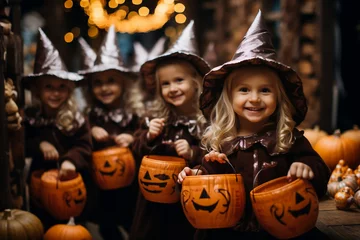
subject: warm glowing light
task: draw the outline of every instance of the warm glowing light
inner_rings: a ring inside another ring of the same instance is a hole
[[[69,32],[65,34],[64,37],[65,42],[69,43],[73,41],[74,37],[74,34],[71,32]]]
[[[137,12],[133,11],[131,11],[128,15],[128,19],[130,19],[136,16],[138,16]]]
[[[73,7],[73,1],[72,0],[68,0],[64,2],[64,7],[68,9]]]
[[[78,37],[80,34],[80,28],[78,27],[74,27],[74,29],[73,27],[71,31],[74,35],[74,37]]]
[[[164,3],[169,4],[173,4],[174,2],[174,0],[164,0]]]
[[[135,5],[140,5],[142,2],[142,0],[132,0],[132,3]]]
[[[126,1],[124,0],[117,0],[115,1],[119,4],[122,4]]]
[[[80,6],[83,8],[85,8],[89,6],[89,1],[87,0],[81,0],[80,2]]]
[[[120,9],[124,10],[126,13],[129,12],[129,7],[125,5],[123,6],[121,6]]]
[[[93,26],[91,26],[88,30],[88,36],[92,38],[95,38],[98,34],[99,32],[97,27]]]
[[[118,4],[115,0],[110,0],[108,4],[109,7],[112,8],[117,8]]]
[[[176,4],[175,4],[174,8],[175,12],[180,13],[184,12],[185,11],[185,7],[182,3],[178,3]]]
[[[147,7],[141,7],[138,11],[139,15],[144,17],[148,15],[150,11]]]
[[[180,24],[184,23],[186,20],[186,16],[183,14],[177,14],[175,17],[175,21]]]

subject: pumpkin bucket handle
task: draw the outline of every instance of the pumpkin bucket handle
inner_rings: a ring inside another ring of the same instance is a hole
[[[266,162],[263,162],[263,163],[260,170],[257,173],[254,178],[253,183],[253,189],[255,188],[259,174],[264,170],[275,167],[276,165],[277,167],[277,162],[275,161],[271,161],[270,163]],[[254,197],[255,192],[254,190],[252,195],[254,202],[256,202],[255,199],[255,195]]]
[[[234,172],[236,178],[236,182],[238,181],[237,174],[236,176],[236,171],[234,167],[227,158],[226,160],[225,158],[225,160],[230,166]],[[196,175],[198,175],[198,171],[202,168],[204,160],[204,156],[201,161],[201,164],[197,170],[195,174]]]

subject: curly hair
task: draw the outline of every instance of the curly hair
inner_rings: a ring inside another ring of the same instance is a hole
[[[121,87],[123,91],[121,95],[122,103],[121,107],[128,113],[134,113],[140,117],[144,115],[145,111],[143,100],[143,95],[140,88],[139,84],[140,81],[128,73],[124,73],[114,69],[104,71],[113,71],[121,81]],[[94,74],[89,74],[91,75],[86,76],[88,83],[87,88],[82,88],[89,91],[85,91],[85,96],[87,103],[87,108],[91,107],[95,104],[102,104],[96,98],[93,93],[92,88],[92,81],[94,77]]]
[[[205,118],[204,118],[200,109],[199,108],[199,102],[198,100],[202,91],[202,77],[192,64],[184,60],[180,59],[174,59],[176,58],[160,62],[156,67],[156,71],[155,75],[156,83],[156,95],[154,100],[151,106],[150,113],[152,113],[152,116],[155,117],[168,119],[171,114],[174,114],[175,110],[174,106],[166,102],[163,97],[161,92],[161,88],[158,76],[158,70],[163,67],[170,65],[175,65],[180,66],[192,76],[192,80],[196,89],[196,96],[193,97],[197,100],[194,101],[196,112],[196,116],[199,122],[205,122]]]
[[[210,115],[210,124],[205,131],[201,141],[202,147],[208,151],[213,150],[220,152],[222,144],[235,138],[237,135],[240,123],[232,106],[231,92],[232,88],[232,76],[233,70],[225,79],[224,85],[220,97]],[[288,97],[281,81],[281,78],[287,77],[285,75],[281,75],[274,69],[264,66],[245,66],[247,67],[266,68],[276,72],[278,76],[276,83],[277,103],[277,107],[275,113],[270,117],[269,122],[265,125],[277,123],[276,134],[277,138],[276,151],[281,152],[286,152],[291,146],[293,142],[293,130],[296,124],[292,117],[295,110]]]
[[[75,126],[79,126],[73,122],[76,121],[76,113],[78,112],[78,108],[75,100],[73,94],[74,94],[75,84],[73,81],[65,80],[67,86],[69,91],[69,96],[67,100],[61,105],[56,115],[55,120],[55,124],[65,130],[63,131],[69,132],[73,131]],[[38,87],[39,85],[39,81],[43,80],[45,76],[41,76],[36,78],[36,84],[31,88],[32,98],[32,105],[41,111],[43,110],[41,101],[39,97],[40,92]]]

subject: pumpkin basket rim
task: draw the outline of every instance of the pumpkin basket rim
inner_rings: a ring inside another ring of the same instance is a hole
[[[276,192],[283,191],[288,189],[299,184],[300,182],[304,182],[305,184],[309,184],[312,186],[307,179],[298,178],[290,182],[288,182],[288,178],[287,176],[283,176],[283,177],[276,178],[262,184],[256,187],[251,190],[250,195],[255,197],[269,195],[273,194]],[[285,181],[288,183],[280,187],[263,192],[257,192],[265,188],[274,183],[280,182],[284,182]]]
[[[243,178],[241,174],[242,173],[227,173],[225,174],[205,174],[197,175],[185,176],[187,177],[183,180],[185,181],[187,179],[201,178],[207,177],[208,179],[217,177],[226,176],[230,176],[228,177],[232,176],[237,177],[237,176],[241,177],[242,180]]]
[[[105,151],[107,154],[107,155],[124,154],[124,153],[131,152],[129,148],[130,147],[109,146],[111,147],[108,147],[95,151],[92,152],[92,157],[98,157],[98,155],[103,155]]]
[[[54,186],[59,189],[64,188],[70,187],[74,185],[75,182],[77,186],[78,185],[84,184],[83,181],[82,177],[80,173],[76,172],[77,176],[75,178],[63,181],[59,180],[58,177],[45,180],[43,179],[46,174],[52,174],[56,173],[57,175],[58,176],[59,172],[57,169],[52,169],[48,171],[45,171],[41,177],[41,187],[48,188],[53,188]]]
[[[167,162],[180,163],[185,162],[187,161],[183,158],[175,156],[159,155],[144,155],[142,159],[142,162],[145,159],[157,162]]]

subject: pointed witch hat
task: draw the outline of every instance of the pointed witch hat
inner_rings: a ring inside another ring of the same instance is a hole
[[[86,41],[83,37],[79,37],[78,40],[78,41],[80,45],[82,61],[82,64],[81,69],[83,70],[92,68],[94,66],[95,62],[97,56],[96,53]]]
[[[197,46],[194,29],[194,22],[192,19],[189,24],[185,27],[181,34],[173,46],[169,48],[166,52],[159,56],[151,59],[146,62],[141,66],[140,71],[142,77],[145,81],[146,86],[148,91],[154,92],[156,87],[155,74],[156,68],[159,62],[166,60],[170,58],[175,58],[182,59],[192,64],[197,70],[202,77],[210,70],[208,63],[202,58],[200,56]]]
[[[200,97],[200,108],[207,119],[209,119],[210,115],[220,96],[222,91],[225,79],[231,71],[242,66],[251,65],[258,65],[267,66],[277,71],[286,91],[287,95],[296,111],[293,115],[293,118],[297,125],[301,123],[304,119],[307,111],[306,99],[304,95],[301,79],[292,68],[276,60],[276,53],[271,40],[271,36],[269,32],[266,28],[265,23],[260,10],[244,37],[231,61],[225,63],[212,69],[204,78],[203,85],[203,91]]]
[[[141,43],[137,42],[135,42],[133,46],[134,50],[134,52],[133,63],[131,67],[132,71],[137,72],[141,71],[140,70],[141,65],[147,61],[147,60],[152,59],[158,56],[164,52],[165,44],[166,40],[165,36],[158,39],[158,40],[149,52],[143,47]]]
[[[127,73],[136,74],[126,67],[120,53],[120,50],[117,44],[115,26],[111,25],[109,28],[107,33],[102,43],[98,52],[94,65],[84,70],[78,71],[78,73],[82,75],[86,75],[94,73],[103,72],[109,70],[116,70]]]
[[[46,76],[46,75],[58,77],[58,78],[77,82],[83,79],[83,77],[75,73],[69,72],[66,67],[60,56],[59,52],[54,46],[50,40],[46,35],[40,27],[39,29],[39,36],[37,44],[37,48],[35,58],[34,69],[33,74],[31,74],[24,76],[22,81],[24,87],[29,89],[31,84],[31,80],[33,80],[41,76]]]

